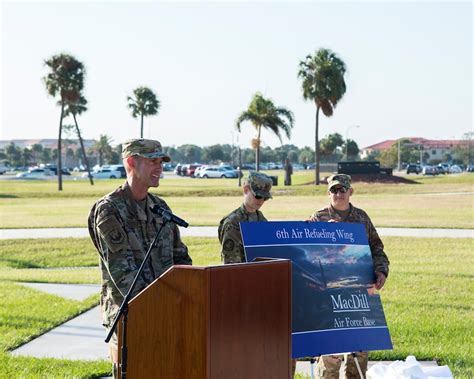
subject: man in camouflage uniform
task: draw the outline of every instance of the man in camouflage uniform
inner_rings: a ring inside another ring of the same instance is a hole
[[[366,212],[361,209],[354,207],[350,202],[350,198],[353,193],[353,188],[351,188],[351,179],[349,175],[341,174],[338,174],[328,177],[328,189],[327,193],[330,200],[329,206],[316,212],[310,217],[310,221],[359,223],[364,225],[367,235],[373,261],[376,280],[375,285],[376,290],[383,287],[389,271],[389,261],[387,256],[384,251],[384,246],[375,228]],[[320,378],[328,379],[339,378],[339,371],[342,363],[344,362],[344,370],[346,378],[359,378],[360,376],[353,355],[348,354],[344,355],[336,355],[322,356],[318,358],[318,372]],[[359,352],[354,354],[358,361],[362,372],[364,376],[367,369],[368,355],[366,352]]]
[[[272,186],[272,179],[263,173],[251,171],[244,182],[243,189],[244,199],[243,204],[221,220],[218,229],[218,234],[219,240],[222,246],[221,255],[222,262],[226,264],[231,263],[246,262],[240,229],[239,222],[256,222],[267,221],[260,209],[265,201],[272,198],[270,191]]]
[[[90,212],[88,220],[89,233],[99,255],[99,264],[102,275],[102,287],[100,299],[104,326],[109,329],[124,298],[127,293],[151,243],[163,222],[162,218],[150,211],[156,204],[168,210],[167,204],[157,196],[148,192],[150,187],[158,187],[163,168],[162,163],[170,161],[170,157],[162,152],[161,144],[156,140],[134,139],[123,143],[122,157],[127,176],[125,184],[96,202]],[[157,243],[151,252],[148,262],[137,282],[131,297],[136,295],[174,264],[192,264],[187,248],[181,240],[178,227],[173,223],[166,223],[161,232]],[[110,352],[113,365],[114,378],[117,374],[117,338],[115,332],[110,342]]]

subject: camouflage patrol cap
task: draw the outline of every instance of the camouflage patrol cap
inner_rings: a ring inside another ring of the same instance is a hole
[[[339,185],[346,188],[346,189],[351,188],[351,178],[349,175],[345,174],[336,174],[331,176],[327,179],[328,185],[328,190],[337,185]]]
[[[130,139],[132,140],[125,141],[122,145],[122,158],[126,158],[130,156],[139,156],[147,158],[162,158],[164,162],[168,162],[172,159],[162,151],[162,147],[160,142],[155,140],[143,139]]]
[[[249,175],[245,180],[245,184],[250,186],[250,188],[254,196],[260,196],[266,199],[271,199],[272,197],[270,191],[273,183],[271,178],[267,175],[263,173],[252,171],[250,171]]]

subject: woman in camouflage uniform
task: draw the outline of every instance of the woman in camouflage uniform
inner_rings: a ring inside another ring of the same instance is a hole
[[[245,181],[243,187],[244,200],[242,205],[229,214],[221,220],[218,229],[218,234],[219,240],[222,246],[221,255],[221,259],[223,263],[238,263],[246,261],[241,235],[239,222],[262,222],[267,221],[260,209],[265,201],[272,198],[270,191],[272,186],[272,181],[270,177],[263,173],[251,171]]]

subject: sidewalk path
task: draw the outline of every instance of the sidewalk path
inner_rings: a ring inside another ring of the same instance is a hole
[[[61,358],[73,360],[89,360],[108,359],[108,350],[107,345],[104,341],[105,337],[105,330],[101,324],[101,318],[99,306],[97,306],[55,328],[26,344],[14,350],[11,354],[15,356],[30,356],[42,358]],[[99,296],[100,285],[77,285],[57,284],[35,283],[18,283],[26,286],[58,296],[80,301],[95,293]]]
[[[89,237],[87,228],[47,228],[43,229],[0,229],[0,239],[40,238],[64,238],[71,237],[76,238],[85,237]],[[416,228],[376,228],[381,236],[417,237],[426,238],[430,237],[439,238],[474,238],[474,229],[436,229],[430,228],[426,229]],[[198,227],[180,228],[182,237],[212,237],[217,238],[217,227],[211,226],[196,226]]]

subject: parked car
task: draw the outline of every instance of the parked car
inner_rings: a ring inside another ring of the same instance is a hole
[[[170,172],[175,170],[176,164],[174,163],[164,163],[163,166],[163,171],[165,171]]]
[[[113,171],[119,171],[121,174],[120,178],[126,178],[126,171],[123,165],[121,164],[117,164],[115,165],[110,165],[110,169]]]
[[[45,166],[44,169],[48,169],[51,170],[54,175],[57,175],[57,166],[51,165],[50,166],[49,164]],[[63,167],[61,170],[62,175],[71,175],[70,171],[66,168]]]
[[[179,164],[177,164],[174,170],[174,172],[175,174],[180,176],[183,175],[182,168],[183,165]]]
[[[255,164],[251,163],[252,164],[242,164],[242,165],[241,169],[244,170],[255,170]]]
[[[443,174],[449,174],[449,164],[447,163],[440,163],[435,167],[438,169],[438,173]]]
[[[33,168],[26,172],[22,172],[17,174],[16,177],[19,178],[23,178],[25,179],[30,178],[34,178],[41,179],[50,178],[54,176],[54,172],[51,170],[47,168]]]
[[[221,164],[218,166],[226,169],[229,170],[233,170],[235,169],[232,165],[226,164]]]
[[[438,175],[438,172],[436,167],[428,165],[427,165],[423,167],[422,171],[422,175],[434,175],[432,176]]]
[[[282,169],[283,167],[284,166],[280,163],[270,162],[268,164],[268,168],[269,170]]]
[[[194,172],[194,176],[197,177],[201,177],[200,174],[201,171],[210,166],[206,165],[202,165],[198,167],[197,167]]]
[[[458,166],[456,165],[452,165],[449,169],[449,173],[462,173],[462,169]]]
[[[305,170],[304,166],[301,164],[296,163],[292,164],[292,166],[294,171],[298,171]]]
[[[447,174],[448,172],[448,171],[442,164],[438,164],[436,167],[436,168],[438,172],[438,174]]]
[[[466,169],[467,172],[474,172],[474,165],[468,165]]]
[[[420,165],[418,164],[408,164],[406,171],[407,174],[414,173],[418,175],[418,174],[422,172],[422,169]]]
[[[238,177],[239,175],[239,170],[238,170],[234,167],[230,165],[224,165],[222,164],[218,167],[226,169],[230,171],[235,172],[235,177]],[[242,172],[241,175],[243,176]]]
[[[201,164],[186,164],[188,165],[184,165],[181,170],[182,171],[182,175],[187,176],[194,177],[195,171],[197,168],[201,166]]]
[[[212,166],[210,166],[205,168],[199,172],[199,177],[204,178],[237,178],[239,173],[235,170],[229,170],[222,167]]]
[[[121,178],[121,172],[116,170],[113,170],[109,168],[100,168],[102,169],[92,171],[91,174],[94,179],[112,179]],[[84,178],[88,178],[88,173],[84,173],[81,177]]]

